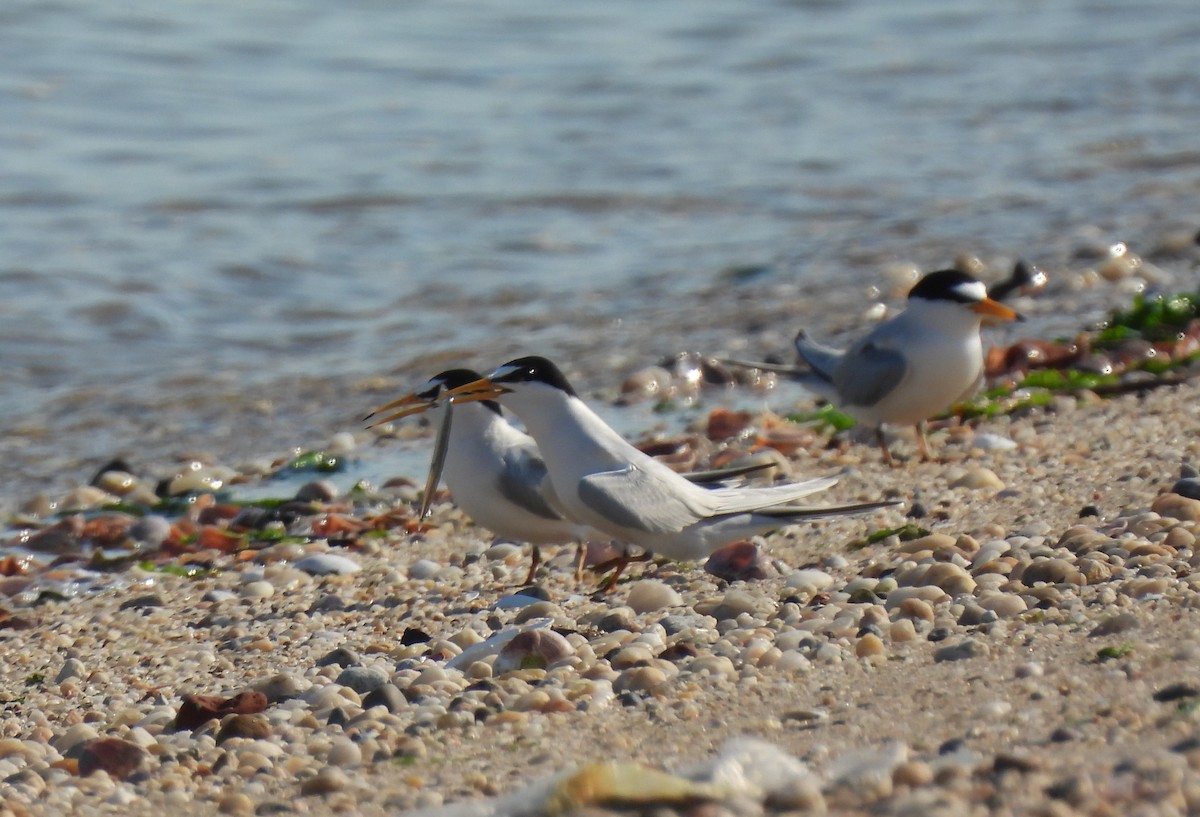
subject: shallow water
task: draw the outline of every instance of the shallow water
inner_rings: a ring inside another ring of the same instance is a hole
[[[579,357],[584,372],[664,353],[678,343],[717,344],[752,320],[748,301],[815,286],[857,294],[896,259],[943,266],[959,251],[1066,264],[1078,249],[1120,238],[1147,249],[1169,230],[1195,230],[1200,182],[1200,77],[1194,69],[1200,18],[1191,2],[838,2],[662,3],[262,2],[96,3],[16,0],[0,12],[0,340],[7,375],[0,399],[10,489],[122,451],[268,451],[349,427],[384,394],[346,392],[356,378],[419,374],[465,357],[482,366],[496,353],[525,347]]]

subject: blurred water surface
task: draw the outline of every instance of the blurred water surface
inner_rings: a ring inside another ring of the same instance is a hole
[[[573,3],[436,0],[316,2],[10,0],[0,8],[0,347],[5,373],[0,409],[8,428],[69,407],[76,417],[151,410],[170,433],[191,433],[189,394],[283,389],[297,377],[376,374],[443,349],[485,348],[516,332],[552,343],[578,327],[564,316],[619,324],[669,297],[686,310],[690,295],[719,285],[726,270],[763,268],[765,276],[857,288],[890,257],[944,265],[958,248],[1066,259],[1085,228],[1136,239],[1173,224],[1195,223],[1200,172],[1200,77],[1196,61],[1200,19],[1194,0],[1109,1],[783,0]],[[113,444],[96,418],[81,454]]]

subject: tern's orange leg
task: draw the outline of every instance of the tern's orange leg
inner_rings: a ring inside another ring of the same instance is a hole
[[[539,545],[531,545],[531,564],[526,578],[521,586],[527,586],[533,584],[536,572],[541,563],[541,555]]]
[[[630,555],[627,548],[621,556],[598,565],[594,569],[598,572],[603,572],[615,566],[614,572],[605,578],[601,583],[598,589],[597,593],[608,593],[614,590],[619,579],[628,564],[635,561],[648,561],[652,556],[647,552],[635,557]]]
[[[915,425],[915,427],[918,445],[922,461],[928,461],[931,459],[925,432],[925,423],[923,421]]]
[[[876,427],[876,438],[881,449],[884,461],[890,467],[898,467],[898,463],[892,458],[882,425]]]

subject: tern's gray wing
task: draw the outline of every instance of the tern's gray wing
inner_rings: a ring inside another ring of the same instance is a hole
[[[655,475],[631,465],[622,469],[592,474],[580,480],[578,488],[579,499],[590,509],[615,525],[649,533],[675,533],[707,516],[711,509],[701,507],[674,486]]]
[[[563,518],[549,503],[541,490],[542,483],[546,479],[547,471],[546,465],[534,448],[513,447],[504,454],[504,465],[496,479],[496,486],[503,497],[528,512],[545,519],[554,520]]]
[[[874,406],[896,387],[904,378],[907,368],[905,358],[899,351],[880,347],[868,341],[860,344],[845,354],[833,375],[833,383],[844,406]]]
[[[794,343],[799,355],[812,370],[814,374],[827,381],[831,381],[837,368],[845,353],[843,351],[815,341],[808,337],[806,332],[802,331],[797,334]]]

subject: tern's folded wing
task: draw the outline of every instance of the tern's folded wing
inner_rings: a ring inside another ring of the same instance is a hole
[[[516,448],[507,452],[504,458],[504,466],[497,479],[497,488],[506,499],[528,512],[545,519],[556,520],[562,517],[542,493],[542,486],[546,478],[547,470],[544,462],[534,449]]]
[[[811,339],[803,330],[797,334],[794,342],[797,351],[802,359],[812,370],[815,375],[825,380],[831,380],[838,365],[844,355],[843,351]]]
[[[833,381],[843,404],[847,406],[874,406],[903,380],[907,368],[903,355],[898,351],[877,346],[866,342],[847,353],[835,371]]]
[[[654,474],[631,465],[623,469],[592,474],[580,480],[578,491],[579,498],[588,508],[613,524],[626,528],[657,534],[678,532],[708,516],[711,511],[703,502],[696,501],[692,491],[703,491],[682,480],[684,486],[677,486]]]

